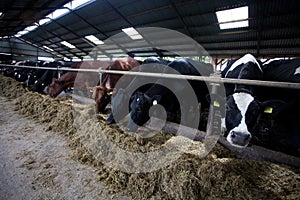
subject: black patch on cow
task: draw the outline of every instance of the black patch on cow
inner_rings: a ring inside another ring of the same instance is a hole
[[[236,127],[241,123],[242,117],[240,110],[239,110],[235,101],[232,95],[230,95],[229,97],[228,95],[226,106],[226,129],[229,131]],[[226,136],[229,134],[227,133],[224,135]]]

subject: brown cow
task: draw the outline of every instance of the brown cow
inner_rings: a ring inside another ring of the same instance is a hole
[[[118,84],[121,86],[124,85],[124,88],[129,84],[131,80],[125,79],[119,79],[123,76],[122,75],[116,74],[109,74],[105,73],[103,76],[103,82],[98,86],[96,86],[93,96],[94,99],[96,103],[96,112],[99,113],[103,113],[106,107],[111,100],[112,93],[114,89],[116,84],[119,80],[123,82]],[[140,64],[138,61],[132,58],[128,57],[129,58],[115,60],[112,64],[107,67],[106,69],[111,70],[115,70],[128,71],[133,69],[139,66]]]
[[[57,96],[63,91],[70,87],[72,87],[74,86],[74,82],[77,75],[77,72],[66,72],[61,76],[59,80],[57,78],[53,78],[51,83],[50,86],[49,91],[49,95],[53,98]],[[77,62],[71,66],[71,68],[75,68],[77,69],[81,67],[82,62]]]
[[[72,72],[68,72],[64,74],[58,79],[54,78],[53,78],[52,82],[50,85],[49,95],[54,98],[54,97],[58,96],[61,92],[71,87],[74,87],[75,89],[84,91],[89,94],[89,88],[90,88],[97,84],[98,80],[99,80],[98,75],[98,73]],[[98,69],[99,67],[109,65],[107,64],[111,62],[101,61],[82,61],[84,62],[79,62],[72,66],[72,68],[93,69]]]

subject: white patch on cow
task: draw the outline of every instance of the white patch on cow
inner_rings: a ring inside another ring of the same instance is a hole
[[[224,134],[225,134],[226,130],[226,123],[225,118],[221,118],[221,133]]]
[[[225,76],[226,78],[227,76],[227,74],[231,71],[232,71],[238,66],[242,64],[249,63],[247,62],[252,62],[256,64],[260,70],[261,72],[262,70],[259,64],[255,58],[255,57],[250,54],[247,54],[245,55],[239,59],[234,62],[231,66],[229,70],[227,72]]]
[[[296,69],[294,75],[299,74],[300,74],[300,66],[297,68]]]
[[[45,94],[49,94],[49,87],[47,85],[43,90],[43,91]],[[42,83],[42,85],[43,85],[43,84]]]
[[[136,100],[138,103],[140,99],[138,98]]]
[[[233,96],[235,102],[242,116],[241,122],[240,123],[237,127],[233,128],[230,132],[232,131],[246,133],[250,134],[250,132],[249,132],[246,124],[245,117],[247,111],[250,104],[254,99],[250,94],[246,93],[234,93]],[[231,138],[229,133],[226,139],[232,144],[233,143]]]

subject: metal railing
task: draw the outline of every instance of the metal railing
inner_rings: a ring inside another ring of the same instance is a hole
[[[1,66],[8,67],[26,68],[39,69],[52,70],[65,71],[80,72],[95,73],[99,73],[100,75],[104,73],[115,74],[120,74],[124,75],[137,76],[156,77],[163,78],[178,79],[191,80],[204,81],[210,83],[219,83],[240,84],[260,86],[273,87],[285,88],[296,89],[300,89],[300,83],[286,82],[268,81],[256,80],[238,79],[224,78],[213,76],[201,76],[187,75],[171,74],[159,73],[145,72],[129,71],[107,70],[101,68],[95,69],[79,69],[64,67],[55,67],[57,68],[49,67],[27,66],[18,66],[14,65],[0,64],[0,68]]]

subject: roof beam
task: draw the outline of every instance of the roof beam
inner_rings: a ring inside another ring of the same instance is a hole
[[[43,26],[39,26],[40,30],[41,30],[47,33],[48,34],[53,35],[63,41],[64,39],[62,38],[58,35],[53,32],[52,32],[48,30],[44,27]],[[66,51],[67,51],[71,54],[77,57],[80,57],[75,53],[74,53],[67,49]],[[70,59],[69,57],[64,54],[61,53],[57,51],[54,50],[56,49],[53,49],[54,51],[65,56],[66,57]],[[40,36],[40,37],[46,41],[50,42],[52,45],[53,43],[47,39],[44,39],[44,38]]]
[[[54,22],[59,25],[59,26],[63,28],[74,35],[78,38],[82,38],[80,39],[84,38],[78,34],[74,32],[70,29],[60,23],[55,19],[48,18],[53,22]],[[89,53],[82,49],[78,47],[75,47],[87,55],[89,54]],[[63,41],[66,39],[62,39]]]
[[[127,22],[130,27],[136,28],[137,27],[133,25],[124,15],[107,0],[104,0],[113,10],[114,11],[125,21]],[[138,33],[144,37],[142,38],[146,41],[145,42],[149,44],[149,46],[153,48],[154,50],[155,46],[150,42],[152,41],[148,41],[146,37],[145,39],[145,36],[138,32],[138,29],[137,31]],[[131,54],[130,54],[129,56],[135,56]],[[158,55],[161,56],[161,54]]]
[[[169,0],[171,6],[174,10],[177,16],[177,17],[182,24],[185,30],[189,35],[189,36],[193,38],[193,34],[192,33],[189,29],[185,23],[184,19],[183,18],[180,14],[176,6],[172,1],[173,0]]]
[[[94,29],[98,32],[103,35],[107,38],[109,38],[109,36],[107,34],[103,32],[91,23],[76,12],[76,9],[75,11],[68,8],[67,8],[69,11],[80,19]],[[126,52],[126,49],[125,49],[117,43],[114,40],[110,38],[111,41],[116,45],[123,51]],[[111,54],[107,53],[105,50],[99,50],[99,48],[97,48],[100,52],[110,58],[112,58]],[[91,43],[89,42],[84,39],[86,42]]]

